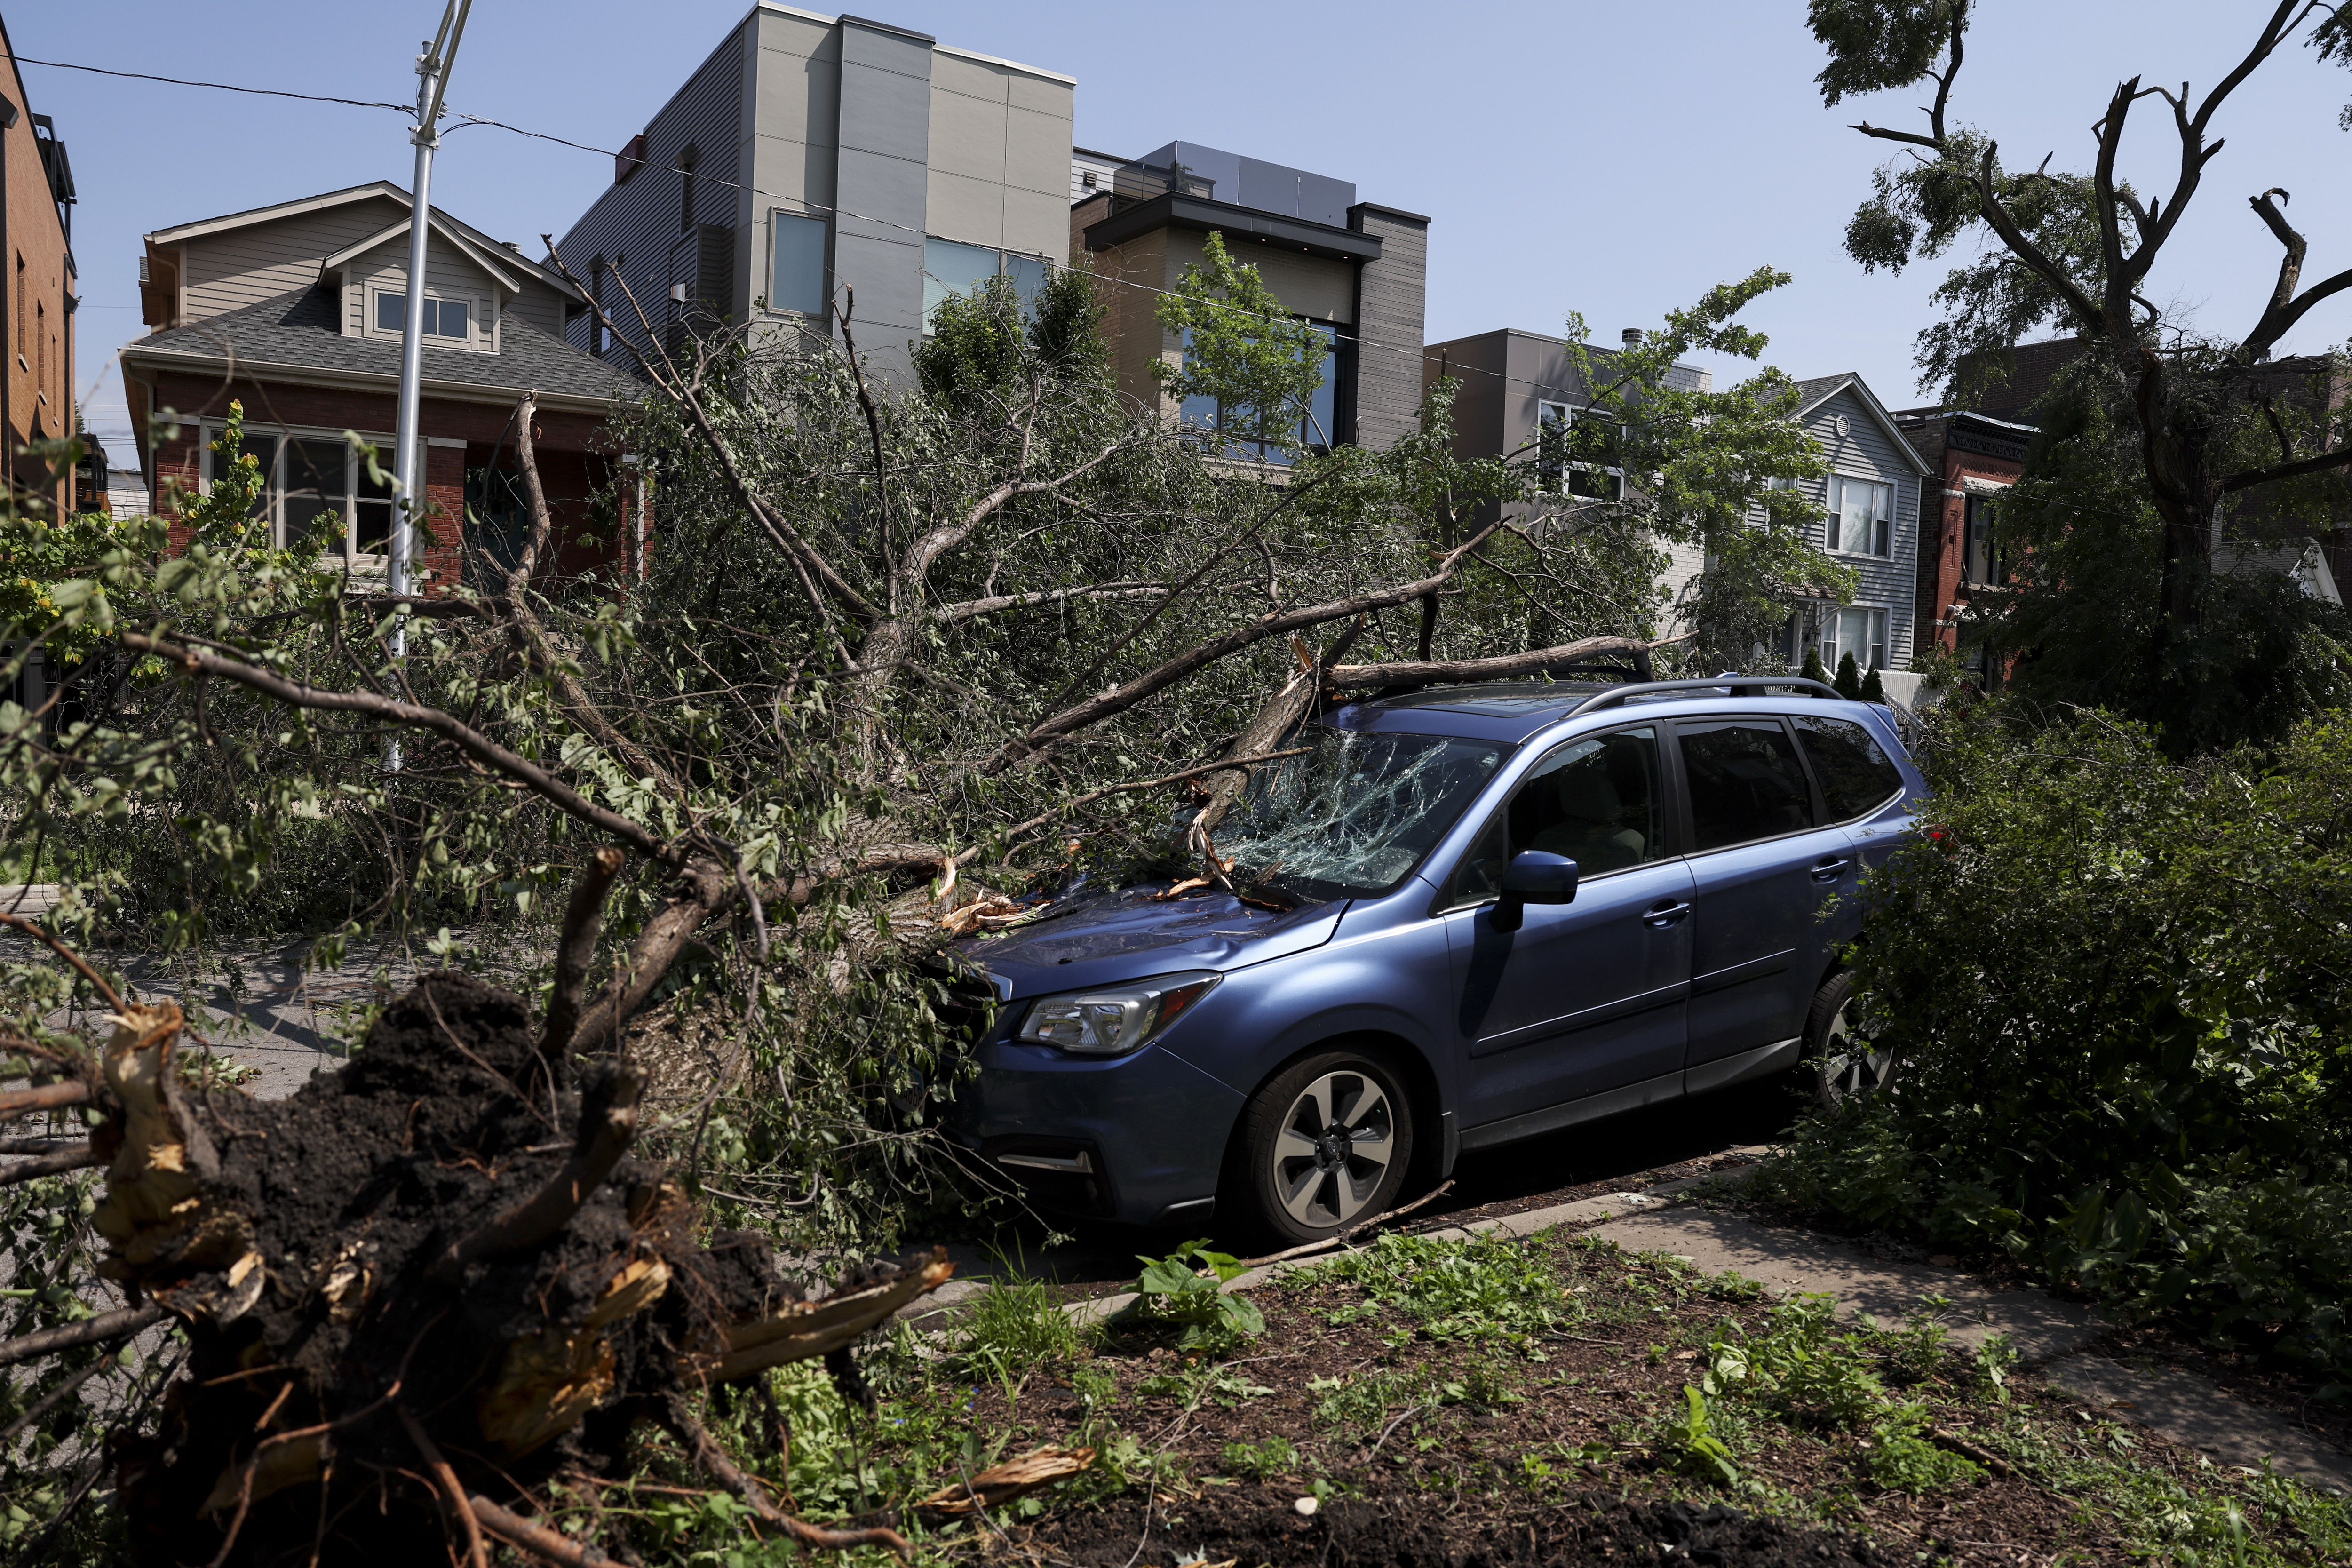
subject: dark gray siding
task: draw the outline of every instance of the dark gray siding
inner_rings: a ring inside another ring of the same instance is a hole
[[[1360,268],[1355,316],[1360,342],[1356,357],[1353,439],[1359,446],[1385,449],[1413,431],[1424,378],[1421,362],[1425,318],[1425,282],[1428,219],[1370,204],[1360,204],[1348,210],[1349,227],[1381,238],[1382,255]]]
[[[678,310],[669,298],[673,283],[688,283],[688,292],[725,300],[728,314],[740,313],[743,290],[735,268],[742,247],[730,241],[723,276],[715,276],[697,230],[706,224],[735,228],[742,209],[743,76],[744,30],[740,27],[728,37],[645,129],[645,161],[630,176],[609,188],[559,242],[560,255],[585,285],[597,258],[616,269],[659,336],[668,333]],[[608,282],[604,305],[627,338],[638,339],[643,331],[621,289]],[[678,157],[690,145],[697,154],[692,212],[687,212]],[[567,339],[585,351],[593,344],[585,316],[572,321]],[[615,346],[607,358],[634,371],[636,363],[626,349]]]
[[[928,194],[931,40],[845,16],[841,23],[841,89],[833,268],[836,282],[856,290],[853,328],[861,352],[887,376],[904,376],[911,367],[907,346],[921,333],[924,242]]]

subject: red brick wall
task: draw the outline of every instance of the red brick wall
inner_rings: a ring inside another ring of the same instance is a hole
[[[239,379],[226,384],[215,378],[166,374],[156,378],[154,405],[175,412],[182,421],[177,437],[155,442],[158,513],[172,515],[171,489],[194,489],[202,471],[202,439],[196,418],[222,418],[233,400],[241,402],[248,425],[306,426],[383,436],[395,428],[396,407],[394,395]],[[515,467],[511,408],[427,398],[419,408],[425,437],[464,441],[463,447],[427,444],[425,478],[425,525],[433,539],[419,551],[423,592],[443,593],[461,580],[460,531],[467,467]],[[577,540],[591,516],[594,497],[616,465],[611,455],[614,444],[603,418],[542,409],[535,424],[535,456],[562,544],[553,569],[566,575],[622,564],[616,547],[583,548]],[[189,531],[174,522],[171,533],[173,549],[185,548]]]
[[[1923,508],[1923,516],[1934,523],[1922,533],[1923,574],[1932,592],[1932,620],[1926,629],[1935,643],[1948,650],[1958,648],[1956,612],[1969,601],[1965,573],[1965,481],[1971,478],[2011,483],[2021,474],[2021,463],[1964,450],[1947,445],[1942,455],[1941,511]]]

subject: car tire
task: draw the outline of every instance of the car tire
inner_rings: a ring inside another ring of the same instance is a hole
[[[1318,1240],[1386,1213],[1402,1191],[1412,1159],[1416,1122],[1403,1074],[1376,1052],[1343,1048],[1318,1052],[1284,1068],[1258,1090],[1242,1113],[1231,1148],[1224,1184],[1237,1218],[1286,1246]]]
[[[1879,1050],[1853,1028],[1854,984],[1853,973],[1842,971],[1828,977],[1817,993],[1809,1014],[1804,1040],[1804,1059],[1811,1073],[1815,1101],[1824,1109],[1834,1110],[1892,1092],[1897,1074],[1897,1060],[1893,1049]]]

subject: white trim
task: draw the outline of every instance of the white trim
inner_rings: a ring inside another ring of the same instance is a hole
[[[1963,490],[1956,492],[1949,491],[1946,493],[1961,495],[1996,493],[2011,487],[2016,481],[2009,479],[1988,479],[1972,476],[1963,476]]]
[[[1859,374],[1848,374],[1818,397],[1796,409],[1795,416],[1801,423],[1843,391],[1854,390],[1866,411],[1894,447],[1908,461],[1916,476],[1923,479],[1937,477],[1938,471],[1918,452]]]
[[[428,234],[437,233],[510,293],[520,294],[520,285],[448,225],[436,211],[428,221]],[[324,258],[320,264],[321,275],[341,268],[393,238],[408,234],[412,218],[406,217],[378,233],[344,247]]]
[[[465,449],[471,444],[463,438],[426,437],[424,443],[429,447]]]
[[[934,53],[946,54],[982,63],[999,66],[1035,77],[1062,83],[1075,88],[1079,79],[1073,76],[1027,65],[1020,62],[949,45],[933,43]]]
[[[1824,548],[1828,552],[1870,560],[1894,562],[1898,554],[1897,527],[1900,507],[1900,481],[1893,478],[1832,469],[1824,480]],[[1885,487],[1889,492],[1889,507],[1885,517],[1888,531],[1888,549],[1885,552],[1852,549],[1843,544],[1831,545],[1827,543],[1829,521],[1843,516],[1835,505],[1831,504],[1831,493],[1839,481]]]
[[[247,422],[243,428],[247,439],[268,435],[279,442],[273,453],[272,472],[266,476],[263,493],[274,546],[286,548],[284,505],[285,493],[280,472],[286,441],[308,441],[331,444],[341,448],[344,467],[341,503],[334,506],[342,526],[340,551],[321,551],[320,560],[340,560],[350,572],[372,575],[383,572],[388,557],[384,552],[362,552],[355,546],[362,458],[349,442],[349,431],[327,427]],[[226,419],[206,416],[191,420],[198,434],[198,493],[207,495],[214,481],[215,443],[226,428]],[[392,447],[397,437],[386,434],[377,441],[362,432],[362,438],[381,448]],[[374,498],[386,508],[383,520],[388,533],[392,521],[390,498]]]

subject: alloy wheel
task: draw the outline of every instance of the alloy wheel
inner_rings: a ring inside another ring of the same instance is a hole
[[[1827,1100],[1839,1103],[1861,1100],[1888,1090],[1895,1076],[1895,1059],[1893,1050],[1878,1048],[1850,1026],[1851,1001],[1837,1009],[1823,1037],[1817,1066]]]
[[[1372,1079],[1360,1071],[1340,1070],[1325,1074],[1306,1086],[1284,1115],[1272,1150],[1275,1196],[1292,1219],[1302,1226],[1322,1229],[1349,1223],[1363,1212],[1381,1187],[1396,1152],[1395,1121],[1387,1092]]]

